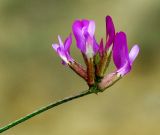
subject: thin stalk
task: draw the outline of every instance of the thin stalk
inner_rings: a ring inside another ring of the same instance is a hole
[[[19,119],[12,122],[5,126],[0,128],[0,133],[1,133],[11,128],[12,128],[17,125],[28,120],[29,119],[37,115],[41,114],[41,113],[46,111],[57,106],[70,101],[76,99],[90,94],[94,92],[89,91],[91,90],[87,90],[85,91],[84,91],[76,95],[70,96],[71,97],[67,97],[58,101],[51,103],[50,104],[39,109]]]

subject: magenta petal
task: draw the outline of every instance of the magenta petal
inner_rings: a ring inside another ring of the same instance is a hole
[[[113,51],[113,59],[116,66],[118,70],[119,69],[125,65],[127,61],[128,62],[129,62],[129,58],[128,54],[129,56],[127,44],[126,34],[124,32],[120,32],[116,34],[114,42]]]
[[[72,38],[71,33],[68,38],[67,36],[67,40],[66,38],[64,45],[65,50],[69,51],[70,49],[70,47],[72,43]]]
[[[110,16],[106,16],[106,35],[107,39],[106,48],[107,49],[110,47],[114,40],[115,34],[115,28],[111,17]]]
[[[138,45],[134,45],[131,50],[129,54],[130,63],[132,66],[133,61],[134,61],[138,54],[140,49]]]
[[[72,28],[73,32],[76,39],[77,47],[83,52],[87,51],[85,49],[85,38],[82,32],[83,24],[84,24],[88,25],[86,24],[87,22],[86,21],[80,22],[82,21],[77,20],[73,23]]]
[[[137,56],[139,52],[139,47],[138,45],[134,45],[129,54],[128,50],[127,41],[126,34],[124,32],[120,32],[116,34],[114,42],[113,51],[113,59],[115,64],[117,68],[117,73],[121,75],[122,76],[123,76],[129,72],[130,72],[131,68],[132,68],[132,64],[135,59]]]
[[[81,30],[84,26],[85,27],[87,28],[89,24],[89,21],[84,19],[80,21],[81,25]]]
[[[94,55],[98,52],[99,48],[99,46],[94,36],[93,38],[93,47]]]
[[[57,52],[58,54],[65,63],[68,63],[68,59],[67,59],[65,51],[60,48],[58,48]]]

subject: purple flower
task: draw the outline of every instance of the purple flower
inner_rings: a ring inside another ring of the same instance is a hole
[[[118,33],[117,33],[114,40],[113,53],[113,58],[115,65],[116,66],[118,75],[124,76],[126,74],[131,70],[133,62],[137,56],[139,52],[139,47],[138,45],[134,45],[131,50],[129,54],[128,49],[126,34],[124,32],[120,32]]]
[[[70,33],[69,37],[67,37],[64,44],[63,43],[60,36],[58,36],[59,44],[52,44],[53,49],[54,49],[61,58],[63,61],[62,62],[63,64],[67,64],[74,61],[72,57],[70,55],[70,47],[72,42],[72,38]]]
[[[110,16],[106,16],[106,36],[107,40],[106,45],[106,49],[109,49],[114,40],[115,34],[115,28],[111,17]]]
[[[98,49],[99,48],[97,44],[94,36],[95,28],[95,22],[91,20],[76,20],[73,24],[72,28],[74,35],[76,39],[77,46],[81,51],[81,52],[87,56],[87,58],[91,58],[97,53]]]
[[[99,52],[101,56],[107,51],[109,51],[110,46],[113,44],[115,35],[115,28],[111,17],[110,16],[106,16],[105,20],[106,22],[106,44],[105,49],[103,45],[103,40],[101,39],[99,50]]]

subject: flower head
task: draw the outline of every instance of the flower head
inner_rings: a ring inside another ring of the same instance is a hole
[[[91,58],[97,53],[98,49],[99,48],[97,44],[94,36],[95,28],[95,22],[91,20],[76,20],[73,24],[72,28],[74,35],[76,39],[77,46],[81,51],[81,52],[87,56],[87,58]]]
[[[76,40],[76,44],[78,48],[81,52],[83,56],[86,66],[84,67],[73,59],[70,55],[70,47],[72,42],[72,38],[70,34],[67,38],[64,43],[62,41],[60,37],[61,36],[58,36],[59,44],[52,44],[53,49],[56,51],[61,58],[64,64],[68,64],[68,68],[69,67],[77,74],[84,79],[87,83],[92,92],[96,93],[102,91],[111,86],[118,81],[121,77],[125,75],[131,71],[132,65],[137,56],[139,52],[139,47],[138,45],[134,45],[129,53],[128,48],[126,34],[123,32],[119,32],[115,34],[115,28],[111,17],[110,16],[106,16],[105,20],[106,24],[106,40],[104,44],[103,39],[104,38],[101,38],[99,46],[97,43],[95,37],[95,22],[92,20],[77,20],[73,22],[72,29],[73,33]],[[113,56],[113,60],[117,70],[112,72],[107,75],[105,75],[105,73],[108,67],[112,56]]]
[[[59,44],[52,44],[53,49],[54,49],[61,58],[62,59],[64,64],[68,64],[69,62],[73,62],[74,61],[72,57],[70,55],[70,47],[72,42],[72,38],[70,33],[69,38],[68,36],[64,43],[62,41],[60,36],[58,36]]]
[[[114,42],[113,51],[113,58],[115,65],[116,66],[118,75],[123,76],[129,72],[130,72],[130,71],[132,67],[133,62],[137,56],[139,52],[139,47],[138,45],[134,45],[131,50],[129,54],[128,49],[126,34],[124,32],[120,32],[116,34]]]

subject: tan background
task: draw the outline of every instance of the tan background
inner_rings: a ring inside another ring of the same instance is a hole
[[[160,135],[160,78],[160,52],[160,0],[76,0],[0,0],[0,127],[31,112],[40,107],[58,99],[78,92],[87,88],[86,84],[68,68],[64,67],[61,63],[59,58],[51,47],[52,42],[57,42],[57,35],[60,34],[64,40],[71,31],[71,26],[74,20],[78,18],[86,18],[95,20],[96,24],[96,36],[99,42],[100,37],[105,37],[105,23],[104,19],[106,15],[111,15],[114,21],[117,31],[124,30],[128,36],[129,47],[136,43],[140,44],[141,52],[134,64],[132,72],[111,88],[104,93],[97,95],[91,95],[66,104],[44,113],[2,134],[5,135],[152,135]],[[72,49],[72,56],[82,63],[81,55],[73,42]],[[114,68],[112,67],[110,71]]]

